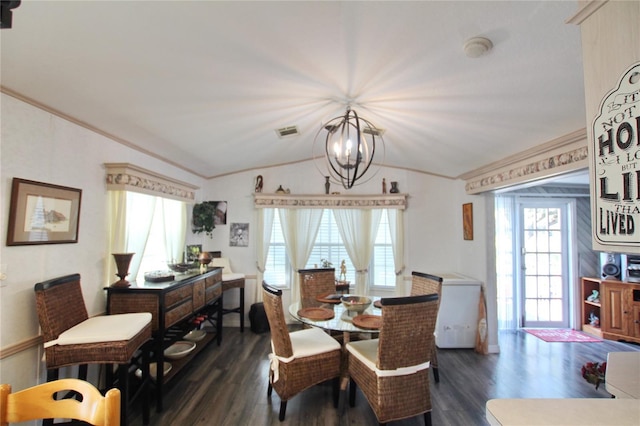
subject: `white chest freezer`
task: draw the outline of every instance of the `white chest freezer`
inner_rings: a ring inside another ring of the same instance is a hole
[[[479,280],[457,273],[443,273],[441,274],[433,274],[443,278],[442,291],[438,316],[436,326],[436,345],[440,348],[475,348],[478,319],[478,305],[480,296],[481,284]]]

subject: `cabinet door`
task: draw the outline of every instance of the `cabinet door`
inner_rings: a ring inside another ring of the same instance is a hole
[[[602,304],[604,308],[601,313],[604,318],[601,318],[601,326],[603,331],[618,334],[626,335],[628,332],[628,325],[629,313],[625,306],[627,302],[628,295],[626,294],[628,290],[618,284],[612,284],[607,281],[604,285],[604,291]]]
[[[632,307],[632,312],[633,316],[631,324],[631,336],[637,339],[640,339],[640,304],[636,303],[634,303]]]

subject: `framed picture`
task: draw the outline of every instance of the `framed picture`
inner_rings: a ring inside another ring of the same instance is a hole
[[[198,261],[199,256],[202,251],[202,245],[187,245],[186,247],[186,251],[185,262],[189,263]]]
[[[225,225],[227,222],[227,201],[215,201],[214,221],[214,225]]]
[[[7,246],[68,243],[77,243],[78,239],[80,209],[82,190],[45,183],[32,181],[18,178],[13,178],[7,236]]]
[[[230,229],[230,236],[229,245],[237,247],[248,247],[249,239],[249,223],[232,223]]]
[[[467,203],[462,206],[463,230],[463,236],[464,240],[473,240],[473,207],[472,203]]]

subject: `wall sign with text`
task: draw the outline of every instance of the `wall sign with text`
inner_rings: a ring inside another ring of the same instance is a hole
[[[593,122],[592,188],[592,225],[595,242],[603,246],[618,246],[612,251],[627,251],[628,247],[640,248],[640,63],[637,63],[624,72],[616,88],[604,97],[600,105],[599,114]]]

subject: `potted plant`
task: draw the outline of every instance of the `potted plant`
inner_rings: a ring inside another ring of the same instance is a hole
[[[204,202],[195,204],[193,207],[192,218],[192,232],[197,233],[205,232],[210,237],[212,237],[212,232],[215,227],[214,221],[215,209],[215,202],[211,201],[204,201]]]

